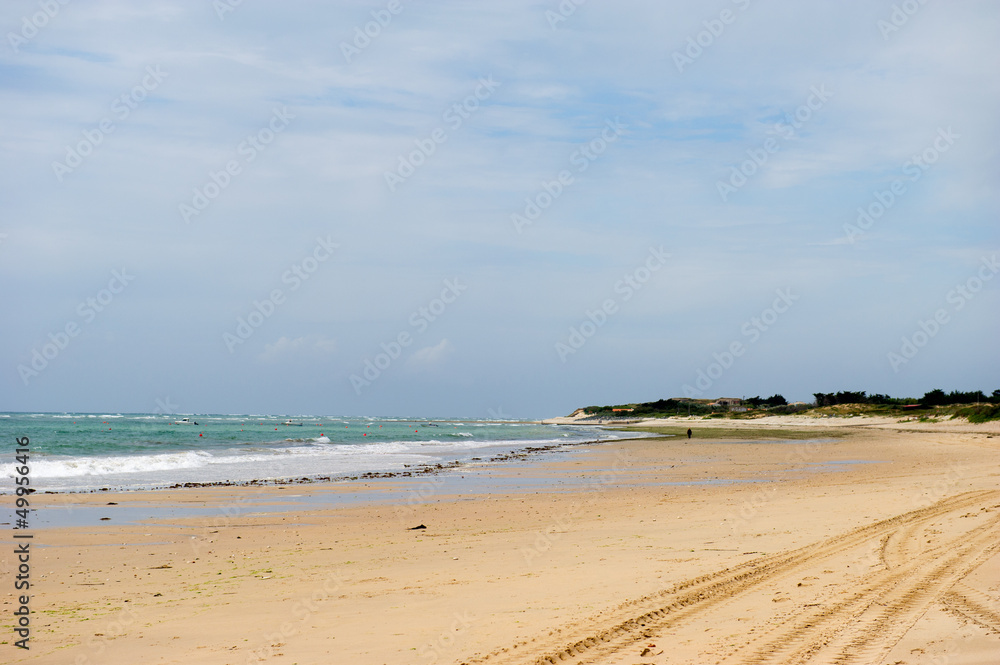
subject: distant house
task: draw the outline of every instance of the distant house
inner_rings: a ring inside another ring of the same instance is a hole
[[[728,398],[722,397],[708,404],[709,407],[724,407],[733,412],[742,412],[748,409],[742,405],[742,399],[738,398]]]
[[[613,408],[612,411],[615,412],[630,412],[634,411],[634,408]]]

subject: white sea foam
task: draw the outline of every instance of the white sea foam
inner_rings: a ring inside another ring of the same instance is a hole
[[[321,437],[306,445],[276,448],[268,447],[243,448],[218,451],[214,454],[202,450],[149,455],[107,456],[60,458],[35,458],[32,464],[32,474],[35,479],[43,480],[92,478],[110,482],[109,477],[137,476],[148,480],[151,475],[162,476],[163,481],[173,480],[173,475],[158,473],[197,469],[207,472],[198,476],[205,482],[231,479],[227,473],[211,472],[209,468],[236,467],[248,472],[235,477],[259,478],[261,469],[272,471],[276,464],[284,467],[288,475],[300,475],[311,472],[334,473],[340,470],[352,470],[358,466],[358,462],[344,463],[336,460],[370,460],[375,465],[375,460],[393,455],[407,457],[412,451],[412,444],[401,442],[388,442],[348,445],[319,445],[331,441],[326,437]],[[0,466],[2,476],[14,477],[14,464]]]
[[[140,456],[79,457],[61,460],[53,459],[34,459],[31,469],[34,478],[60,478],[86,476],[99,476],[109,474],[124,474],[187,468],[194,468],[204,466],[212,456],[202,451],[190,451],[181,453]]]

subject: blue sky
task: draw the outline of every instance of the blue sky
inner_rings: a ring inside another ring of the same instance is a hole
[[[917,397],[932,388],[992,391],[998,384],[998,241],[1000,9],[992,2],[583,2],[336,2],[17,2],[0,9],[3,153],[0,273],[6,284],[7,324],[0,329],[0,409],[545,417],[586,405],[650,400],[696,393],[704,397],[781,394],[806,401],[816,391],[861,390]]]

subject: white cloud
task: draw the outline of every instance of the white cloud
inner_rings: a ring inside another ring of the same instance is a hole
[[[426,368],[432,368],[440,365],[452,352],[453,346],[449,340],[445,338],[435,345],[422,348],[417,350],[407,359],[407,366],[417,369]]]
[[[709,358],[718,350],[695,323],[712,320],[724,339],[778,287],[795,287],[830,316],[818,330],[793,316],[780,322],[798,340],[771,356],[763,345],[754,349],[771,376],[751,374],[749,359],[727,375],[733,391],[764,392],[763,380],[791,399],[837,388],[822,379],[839,376],[848,353],[876,360],[846,388],[922,395],[918,372],[902,372],[881,385],[884,353],[907,328],[876,331],[858,313],[884,302],[898,303],[900,321],[916,320],[996,243],[1000,86],[997,2],[930,3],[886,41],[876,26],[893,4],[848,0],[813,3],[717,3],[641,0],[584,4],[553,31],[545,17],[558,1],[412,3],[348,65],[338,45],[371,18],[371,2],[242,3],[221,22],[209,2],[96,0],[69,4],[19,51],[0,49],[0,122],[6,128],[0,186],[5,215],[0,278],[14,284],[5,313],[19,324],[0,329],[0,366],[28,362],[33,345],[77,318],[77,305],[101,289],[109,270],[126,266],[138,281],[26,391],[14,371],[0,376],[0,391],[15,410],[141,409],[182,363],[187,386],[209,376],[220,383],[201,405],[184,395],[193,410],[226,411],[283,399],[327,409],[329,399],[359,414],[414,412],[433,400],[470,414],[491,403],[536,415],[600,400],[619,388],[634,396],[676,393],[687,378],[684,357]],[[474,287],[411,348],[409,368],[439,367],[446,387],[468,378],[479,387],[530,374],[534,380],[490,393],[463,389],[392,392],[392,372],[359,399],[347,380],[332,379],[408,327],[412,311],[438,294],[442,279],[457,274]],[[605,299],[650,246],[663,246],[677,258],[628,303],[572,363],[550,367],[554,342]],[[934,343],[955,355],[942,383],[986,390],[998,371],[991,345],[978,343],[977,317],[993,313],[985,294]],[[847,244],[843,227],[901,172],[902,164],[949,125],[962,137],[862,239]],[[724,204],[715,185],[768,138],[768,130],[807,101],[811,87],[826,84],[834,95]],[[670,57],[726,5],[741,13],[683,74]],[[252,306],[278,290],[284,306],[233,355],[220,340]],[[522,235],[515,232],[510,218],[566,168],[575,179]],[[233,159],[241,171],[188,226],[177,209]],[[441,126],[448,136],[393,195],[383,177]],[[108,116],[116,126],[62,183],[51,167]],[[617,115],[630,127],[581,173],[569,159]],[[326,233],[343,251],[299,283],[284,275]],[[277,105],[297,117],[250,162],[239,151],[240,142],[262,131]],[[502,85],[455,129],[441,117],[490,74]],[[169,76],[123,119],[110,108],[156,64]],[[329,360],[319,376],[328,393],[256,378],[301,375],[306,363]],[[0,22],[15,31],[37,3],[0,3]],[[801,394],[774,384],[800,376],[803,355],[811,360]],[[336,330],[336,342],[296,333]],[[593,367],[609,368],[598,387]],[[817,357],[814,348],[846,349]],[[447,362],[459,347],[465,363]],[[96,344],[113,331],[116,345]]]

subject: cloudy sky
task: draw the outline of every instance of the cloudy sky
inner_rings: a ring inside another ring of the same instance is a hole
[[[509,417],[559,416],[578,406],[691,396],[781,395],[806,401],[816,391],[859,390],[911,397],[933,389],[998,389],[1000,116],[1000,7],[994,2],[688,0],[679,2],[574,0],[265,2],[261,0],[82,2],[12,0],[3,4],[0,265],[6,304],[0,335],[0,409]]]

